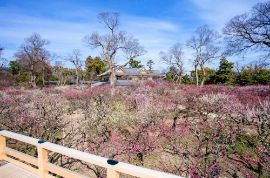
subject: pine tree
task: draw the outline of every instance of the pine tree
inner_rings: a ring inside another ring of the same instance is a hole
[[[229,85],[232,84],[233,84],[233,64],[232,62],[228,62],[225,57],[224,57],[220,59],[220,64],[218,69],[216,73],[216,83],[220,83]]]

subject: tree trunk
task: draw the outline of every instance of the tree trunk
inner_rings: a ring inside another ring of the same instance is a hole
[[[35,88],[36,86],[36,81],[35,83],[36,75],[35,77],[33,73],[34,69],[34,65],[32,63],[30,70],[31,68],[30,75],[30,83],[31,87]]]
[[[79,83],[79,72],[77,66],[75,66],[76,68],[76,84],[78,87]]]
[[[110,81],[110,85],[114,85],[115,83],[115,77],[116,79],[115,74],[115,65],[114,65],[112,60],[110,59],[111,60],[107,60],[109,61],[110,73],[109,79]],[[111,58],[109,57],[108,57],[106,58]]]
[[[45,69],[43,69],[42,77],[43,85],[44,87],[45,85]]]
[[[197,88],[199,86],[198,82],[199,84],[198,79],[199,81],[198,76],[197,65],[195,65],[195,69],[196,83]]]
[[[30,76],[30,83],[31,87],[35,88],[36,86],[36,81],[35,83],[36,76],[33,75],[31,71]]]
[[[182,84],[182,73],[180,73],[179,78],[179,84]]]
[[[201,69],[203,71],[203,75],[200,87],[202,87],[204,84],[206,73],[205,74],[205,70],[202,66]]]
[[[110,85],[114,85],[115,83],[115,77],[116,79],[115,74],[115,73],[114,69],[111,70],[110,79]]]

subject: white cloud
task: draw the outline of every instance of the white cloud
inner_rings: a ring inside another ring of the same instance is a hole
[[[145,65],[151,58],[155,63],[155,67],[160,66],[166,68],[166,65],[160,62],[158,55],[160,51],[166,51],[177,42],[184,44],[186,40],[190,38],[194,30],[193,28],[198,24],[208,24],[218,30],[224,27],[225,23],[235,16],[249,11],[253,5],[257,3],[257,0],[189,0],[197,6],[187,6],[189,14],[185,14],[181,11],[186,8],[180,3],[182,6],[178,8],[174,6],[169,18],[158,18],[141,14],[140,16],[121,12],[121,24],[120,29],[124,30],[135,38],[139,39],[141,45],[149,52],[143,56],[138,58]],[[104,34],[108,32],[106,28],[97,22],[96,17],[97,13],[95,8],[87,7],[82,7],[77,4],[76,8],[80,8],[80,10],[70,12],[66,10],[62,10],[55,6],[53,13],[54,17],[44,16],[48,13],[44,12],[43,16],[32,16],[19,9],[14,8],[11,10],[0,7],[0,44],[7,48],[4,52],[3,56],[11,60],[13,55],[18,50],[19,45],[23,43],[24,38],[28,37],[34,32],[39,33],[43,38],[51,41],[51,45],[47,49],[54,53],[64,56],[68,53],[71,53],[73,49],[80,49],[83,53],[82,59],[85,59],[88,55],[95,56],[99,55],[100,49],[92,50],[84,46],[82,39],[85,35],[89,35],[93,32],[97,30],[100,34]],[[191,53],[186,51],[186,59],[185,61],[186,69],[189,70],[191,65],[188,59],[192,57]],[[119,54],[116,61],[121,64],[127,60]]]
[[[3,26],[0,27],[0,39],[5,43],[13,43],[13,48],[4,51],[5,57],[11,60],[13,55],[18,49],[19,45],[23,43],[25,38],[30,36],[34,32],[36,32],[42,36],[42,38],[49,40],[51,44],[47,49],[62,56],[72,52],[73,49],[81,49],[83,53],[83,60],[89,55],[95,56],[99,55],[100,51],[99,49],[93,50],[84,46],[82,39],[85,35],[90,35],[92,32],[97,31],[101,34],[105,34],[109,31],[97,22],[94,15],[92,22],[91,23],[79,22],[68,22],[57,20],[46,19],[19,14],[13,14],[9,16],[7,14],[2,22]],[[158,63],[158,53],[162,50],[166,50],[176,42],[174,36],[178,33],[178,28],[175,24],[168,22],[155,19],[132,17],[128,16],[128,18],[123,19],[121,28],[138,39],[148,52],[147,54],[137,59],[142,61],[146,66],[146,62],[151,59]],[[118,63],[125,62],[125,59],[120,55],[118,55]],[[0,13],[1,16],[5,14]]]
[[[250,11],[253,5],[260,2],[265,2],[269,0],[225,0],[227,1],[221,0],[190,0],[200,9],[197,13],[201,19],[205,21],[205,23],[210,25],[217,29],[218,30],[222,29],[229,20],[235,16],[238,15],[245,13]]]
[[[73,49],[79,49],[83,51],[83,60],[89,55],[95,56],[99,54],[92,51],[84,46],[82,39],[87,34],[91,33],[89,29],[93,29],[95,24],[91,23],[65,22],[66,21],[53,20],[45,19],[18,14],[13,14],[9,16],[6,15],[5,18],[1,20],[3,25],[0,28],[0,35],[1,43],[5,48],[3,57],[13,61],[13,55],[18,49],[21,44],[24,43],[24,39],[30,36],[34,31],[41,35],[42,38],[50,41],[52,43],[46,47],[50,52],[55,53],[62,56],[66,55],[67,53],[71,53]],[[0,13],[0,17],[5,14]]]

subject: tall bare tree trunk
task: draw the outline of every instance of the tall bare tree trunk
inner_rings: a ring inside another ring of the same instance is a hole
[[[202,87],[204,85],[206,74],[205,70],[201,65],[201,70],[203,71],[203,75],[200,87]]]
[[[109,63],[110,71],[109,82],[110,80],[110,85],[114,85],[115,83],[115,77],[116,79],[115,74],[115,66],[112,60],[113,59],[108,60],[111,61]],[[108,58],[110,58],[109,55]]]
[[[78,87],[79,83],[79,72],[77,66],[76,67],[76,84]]]
[[[110,85],[114,85],[115,83],[115,78],[116,80],[115,73],[114,69],[111,70],[110,79]]]
[[[197,65],[195,65],[195,70],[196,84],[197,88],[199,86],[198,75]]]
[[[43,68],[42,76],[43,86],[45,86],[45,69]]]
[[[36,86],[36,82],[35,81],[36,77],[33,73],[34,69],[34,65],[32,63],[31,65],[30,78],[30,83],[31,87],[35,88]]]
[[[179,76],[179,84],[182,84],[182,71],[181,74]]]

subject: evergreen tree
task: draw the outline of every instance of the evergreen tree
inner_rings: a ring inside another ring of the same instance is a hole
[[[249,85],[253,84],[252,73],[252,69],[253,68],[249,67],[248,68],[244,70],[237,76],[236,83],[242,86]]]
[[[236,83],[242,86],[246,85],[259,84],[270,84],[270,69],[268,69],[257,66],[251,67],[253,66],[249,66],[241,72],[239,74],[236,79]]]
[[[192,84],[192,82],[189,76],[187,74],[183,76],[182,79],[182,83],[185,84]]]
[[[92,80],[96,80],[98,79],[97,75],[102,73],[106,71],[107,70],[109,69],[106,67],[106,63],[98,57],[95,57],[94,59],[90,56],[88,57],[87,58],[85,63],[86,71],[86,75],[87,79]]]
[[[269,70],[259,67],[255,67],[254,72],[253,80],[253,84],[270,84],[270,70],[268,69]]]
[[[142,66],[141,61],[136,61],[138,60],[131,59],[129,63],[130,68],[139,68],[143,67],[143,64]]]
[[[174,80],[171,73],[167,72],[169,73],[166,73],[165,77],[166,75],[166,80],[171,81],[169,82],[174,82]]]
[[[205,80],[205,84],[216,84],[217,82],[217,74],[215,70],[214,69],[210,69],[208,72],[208,77],[206,81]]]
[[[11,68],[11,72],[14,76],[15,75],[19,74],[20,70],[20,66],[18,62],[16,61],[10,61],[9,64],[10,70]]]
[[[220,64],[218,69],[216,73],[216,81],[214,82],[219,83],[226,84],[228,85],[233,84],[233,64],[232,62],[228,62],[225,57],[224,57],[220,59]]]
[[[204,71],[200,69],[198,71],[197,69],[198,79],[199,84],[202,80],[204,77],[205,83],[206,84],[213,84],[213,81],[216,81],[210,78],[210,77],[214,75],[215,75],[215,70],[207,67],[206,68],[205,66]],[[191,71],[192,83],[194,83],[195,85],[196,81],[196,71],[194,70]]]
[[[147,63],[148,68],[149,66],[149,71],[151,72],[153,68],[154,62],[153,60],[149,60]]]

